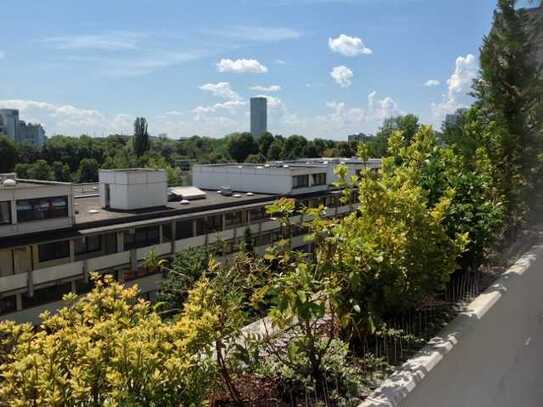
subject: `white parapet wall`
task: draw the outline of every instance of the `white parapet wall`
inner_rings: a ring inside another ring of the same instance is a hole
[[[523,256],[494,284],[471,303],[465,310],[420,352],[387,380],[359,407],[382,407],[386,406],[415,407],[538,407],[543,406],[543,240]]]

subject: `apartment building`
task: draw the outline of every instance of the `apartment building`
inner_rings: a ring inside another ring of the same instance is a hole
[[[284,163],[272,163],[264,165],[217,165],[195,166],[194,186],[167,189],[165,171],[147,169],[101,170],[95,194],[80,194],[73,184],[16,179],[14,174],[3,174],[0,179],[0,319],[37,322],[39,314],[45,310],[55,311],[62,304],[61,297],[68,292],[85,293],[91,289],[90,272],[108,273],[129,285],[138,284],[144,296],[153,300],[164,276],[159,272],[146,268],[144,260],[151,250],[161,257],[170,258],[188,248],[202,246],[219,247],[224,256],[235,253],[246,234],[246,229],[250,230],[256,253],[263,254],[267,246],[279,238],[279,223],[267,215],[265,207],[281,196],[294,197],[300,205],[311,206],[326,204],[328,216],[342,216],[355,208],[354,202],[346,205],[340,203],[338,190],[331,185],[334,181],[333,167],[344,161],[353,175],[367,165],[377,169],[380,161],[374,160],[367,164],[351,159],[317,159]],[[301,216],[297,214],[292,221],[299,225],[291,242],[296,249],[311,250],[304,236]]]

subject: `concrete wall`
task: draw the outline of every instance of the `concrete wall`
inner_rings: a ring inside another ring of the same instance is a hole
[[[543,245],[537,244],[527,253],[490,288],[474,300],[460,316],[456,319],[428,346],[388,380],[360,407],[394,406],[409,407],[437,406],[442,407],[538,407],[543,405]]]

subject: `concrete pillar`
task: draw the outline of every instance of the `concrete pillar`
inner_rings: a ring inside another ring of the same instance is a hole
[[[117,253],[123,252],[124,250],[124,232],[117,232]]]
[[[70,262],[72,262],[72,264],[75,260],[75,241],[72,239],[70,239],[69,242],[69,246]],[[86,238],[87,237],[83,237],[83,241],[85,242]]]
[[[16,200],[14,199],[12,200],[11,201],[11,223],[13,224],[17,224],[17,217],[16,204]]]
[[[134,271],[137,269],[138,262],[137,257],[137,250],[135,249],[131,249],[130,252],[130,268],[133,272]]]
[[[196,237],[197,235],[197,231],[196,220],[192,220],[193,237]]]
[[[170,250],[172,255],[175,255],[175,246],[176,238],[175,240],[176,232],[176,223],[175,221],[170,224],[171,226],[171,248]]]
[[[72,280],[71,283],[71,291],[74,293],[78,292],[77,291],[76,281],[74,280]]]
[[[27,283],[28,295],[33,298],[34,292],[33,271],[34,270],[29,270],[27,273]]]
[[[18,311],[22,311],[23,308],[22,303],[22,294],[19,293],[15,295],[16,299],[16,310]]]
[[[85,283],[88,283],[89,281],[89,275],[88,264],[87,260],[84,260],[83,263],[82,267],[83,271],[83,278]]]

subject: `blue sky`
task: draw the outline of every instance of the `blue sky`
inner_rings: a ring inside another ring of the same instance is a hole
[[[113,132],[130,132],[135,116],[147,117],[152,134],[166,133],[171,137],[186,137],[194,134],[217,137],[233,131],[248,130],[248,97],[267,94],[269,100],[269,129],[274,133],[341,139],[353,132],[374,132],[385,117],[401,113],[416,113],[425,122],[438,125],[445,114],[469,102],[466,94],[477,71],[478,48],[491,23],[495,0],[205,0],[195,1],[173,0],[53,0],[43,1],[17,0],[2,4],[2,39],[0,45],[0,107],[20,108],[22,120],[42,121],[48,133],[104,135]]]

